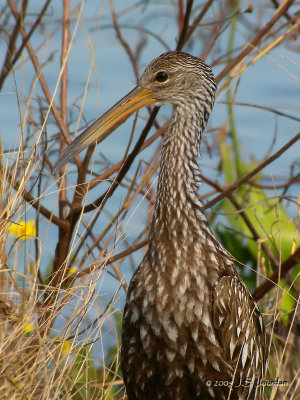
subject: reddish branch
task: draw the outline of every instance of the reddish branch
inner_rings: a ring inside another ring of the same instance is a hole
[[[66,129],[58,109],[54,101],[51,93],[49,89],[45,78],[42,72],[42,69],[39,62],[36,54],[27,37],[27,34],[23,25],[23,20],[20,26],[21,35],[25,43],[26,40],[26,47],[37,76],[38,76],[41,87],[44,93],[46,99],[48,103],[51,107],[51,111],[56,122],[66,142],[69,143],[71,140],[68,131]],[[13,15],[16,21],[18,20],[19,14],[15,5],[12,0],[8,0],[8,3],[11,9]]]
[[[44,15],[51,1],[52,0],[47,0],[44,5],[35,21],[32,25],[29,31],[23,39],[21,44],[16,51],[16,42],[26,15],[26,11],[28,3],[28,0],[24,0],[21,5],[20,12],[17,17],[15,26],[11,35],[10,36],[5,59],[3,65],[0,75],[0,91],[6,78],[11,72],[16,63],[20,57],[27,43],[30,39],[37,28],[38,28],[42,18]],[[10,6],[12,7],[14,3],[10,2]]]
[[[23,1],[20,8],[20,12],[17,19],[16,20],[15,26],[9,38],[6,55],[5,58],[1,72],[0,77],[0,89],[2,89],[3,84],[5,80],[5,79],[11,71],[14,65],[12,60],[16,50],[15,48],[18,37],[20,30],[21,25],[26,15],[26,11],[28,3],[28,0],[24,0],[26,1]]]
[[[66,276],[66,270],[65,261],[69,251],[69,247],[73,232],[74,224],[73,226],[68,218],[67,220],[66,195],[67,183],[65,171],[67,166],[63,166],[60,171],[61,177],[59,195],[59,215],[62,220],[67,221],[67,230],[59,228],[58,237],[58,241],[56,247],[53,268],[50,278],[50,285],[55,288],[59,289]],[[68,86],[68,75],[67,64],[69,41],[70,9],[69,11],[70,4],[69,0],[64,0],[63,5],[62,34],[61,63],[61,70],[62,68],[60,87],[60,116],[64,131],[68,133],[67,112],[68,104],[67,100]],[[58,290],[51,290],[46,292],[45,300],[44,304],[45,308],[45,313],[41,317],[41,322],[48,321],[48,327],[46,324],[43,328],[45,334],[52,323],[55,313],[52,306],[56,303],[59,292]],[[60,134],[60,153],[62,153],[66,146],[66,141],[64,136]]]

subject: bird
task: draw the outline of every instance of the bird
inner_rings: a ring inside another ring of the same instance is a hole
[[[144,106],[172,104],[172,114],[162,142],[160,170],[158,180],[156,197],[150,229],[148,250],[130,281],[123,315],[121,357],[121,368],[128,400],[247,400],[260,400],[264,398],[262,382],[265,374],[267,358],[265,328],[262,316],[248,289],[235,269],[236,260],[217,239],[209,225],[198,192],[201,182],[198,161],[200,154],[200,142],[215,101],[216,83],[211,68],[199,58],[183,52],[171,51],[159,56],[147,66],[136,87],[71,143],[57,162],[54,169],[58,169],[91,143],[101,141],[135,111]]]

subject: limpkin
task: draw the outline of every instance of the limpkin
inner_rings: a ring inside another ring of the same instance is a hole
[[[124,312],[122,334],[121,366],[128,399],[137,400],[263,399],[263,391],[260,382],[264,375],[266,355],[265,334],[262,317],[248,290],[235,270],[234,259],[216,239],[209,226],[197,193],[200,180],[197,161],[201,137],[214,103],[216,85],[211,68],[198,58],[182,52],[167,52],[152,61],[143,74],[137,87],[88,128],[68,147],[56,164],[56,170],[95,140],[100,141],[136,110],[150,104],[162,105],[168,103],[173,105],[173,113],[163,140],[161,161],[156,200],[150,233],[148,250],[130,283]]]

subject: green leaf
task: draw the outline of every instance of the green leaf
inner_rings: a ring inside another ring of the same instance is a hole
[[[234,197],[241,206],[261,240],[271,249],[275,256],[279,259],[279,254],[281,255],[281,259],[284,260],[290,256],[295,236],[300,240],[300,237],[294,220],[288,216],[285,210],[277,198],[269,198],[263,190],[250,185],[243,185],[234,192]],[[238,214],[236,209],[229,200],[225,199],[222,203],[221,208],[232,228],[243,235],[245,243],[254,257],[257,257],[259,247],[257,242],[252,239],[252,233],[244,221]],[[232,160],[232,152],[230,147],[226,143],[222,143],[221,148],[221,152],[225,177],[227,182],[232,182],[237,178],[234,166]],[[252,169],[254,165],[248,165],[248,170]],[[261,181],[258,175],[256,182]]]

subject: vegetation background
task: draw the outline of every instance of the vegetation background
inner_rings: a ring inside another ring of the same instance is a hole
[[[151,59],[167,50],[183,50],[205,59],[213,68],[218,84],[217,100],[201,147],[203,156],[200,161],[203,183],[200,193],[210,222],[217,236],[237,259],[237,266],[264,314],[270,345],[268,379],[286,381],[283,385],[270,384],[265,391],[269,399],[300,399],[299,370],[300,212],[300,165],[299,150],[300,128],[300,62],[299,51],[300,3],[292,0],[263,0],[251,2],[244,0],[225,0],[109,1],[8,0],[0,2],[0,216],[0,399],[100,399],[115,400],[125,398],[119,363],[121,320],[127,284],[146,251],[159,166],[160,142],[168,123],[170,107],[142,110],[96,148],[92,146],[55,176],[51,174],[52,165],[69,142],[84,128],[135,85],[142,71]]]

